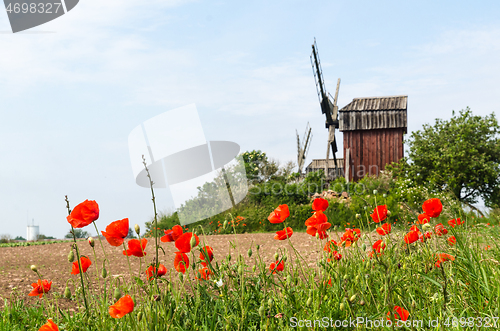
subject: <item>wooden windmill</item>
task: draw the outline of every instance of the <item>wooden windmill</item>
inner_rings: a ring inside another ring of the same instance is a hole
[[[310,123],[307,123],[306,130],[303,137],[302,142],[302,147],[298,132],[296,131],[297,138],[298,160],[297,158],[298,172],[300,174],[302,174],[302,170],[307,153],[312,139],[311,128],[309,124]]]
[[[338,112],[337,101],[340,83],[340,77],[338,80],[334,99],[326,90],[319,59],[318,51],[315,39],[312,48],[312,53],[310,57],[319,100],[322,112],[326,117],[326,121],[325,125],[328,130],[327,150],[325,164],[325,174],[326,178],[330,178],[328,169],[329,167],[329,159],[330,147],[333,155],[335,170],[335,177],[339,176],[339,171],[337,164],[336,152],[338,151],[335,136],[335,130],[339,128]]]

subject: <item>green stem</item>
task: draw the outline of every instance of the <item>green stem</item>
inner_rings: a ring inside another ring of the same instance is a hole
[[[79,270],[80,278],[82,286],[82,292],[83,294],[86,311],[87,315],[89,312],[88,305],[86,296],[85,291],[85,289],[83,277],[83,269],[81,265],[81,262],[80,255],[76,239],[76,237],[73,226],[71,224],[71,232],[73,235],[74,242],[75,244],[75,248],[77,255],[77,263]],[[67,196],[65,196],[67,205],[68,215],[72,214],[71,213],[69,202]]]

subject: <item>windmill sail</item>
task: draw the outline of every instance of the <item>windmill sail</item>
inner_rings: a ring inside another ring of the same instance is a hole
[[[322,113],[326,115],[326,121],[325,125],[328,130],[328,138],[326,159],[325,166],[325,176],[329,178],[329,155],[331,148],[334,160],[335,176],[339,176],[336,158],[336,153],[338,150],[335,135],[335,129],[339,129],[338,112],[337,102],[340,79],[338,79],[335,97],[332,102],[331,96],[326,90],[317,49],[316,40],[314,40],[314,44],[312,46],[312,53],[310,57],[319,101],[321,106]]]

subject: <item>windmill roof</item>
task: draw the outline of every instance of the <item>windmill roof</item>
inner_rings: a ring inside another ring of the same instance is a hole
[[[351,111],[368,111],[391,110],[407,110],[407,95],[400,95],[398,96],[369,97],[359,98],[355,98],[348,104],[339,110],[342,112]]]

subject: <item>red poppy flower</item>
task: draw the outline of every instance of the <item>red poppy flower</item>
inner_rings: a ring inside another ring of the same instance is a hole
[[[379,235],[386,235],[390,233],[391,231],[391,227],[390,223],[386,223],[381,226],[383,227],[378,227],[376,230]]]
[[[454,261],[455,259],[454,257],[450,255],[445,253],[440,253],[442,254],[436,254],[437,261],[435,262],[435,266],[438,267],[440,267],[441,263],[447,261]]]
[[[375,223],[379,223],[380,221],[384,221],[387,217],[388,210],[387,209],[387,205],[380,205],[375,208],[373,214],[370,214],[370,215]]]
[[[331,240],[327,242],[324,248],[324,251],[327,251],[329,254],[331,251],[335,251],[336,247],[337,246],[338,246],[337,242],[335,240]]]
[[[69,216],[67,216],[67,221],[71,224],[73,228],[82,228],[88,225],[99,218],[99,211],[98,204],[94,201],[85,200],[85,201],[76,206],[71,212]]]
[[[407,320],[409,316],[409,312],[403,308],[398,306],[395,306],[393,310],[394,316],[395,318],[400,320],[403,321],[407,321]],[[390,320],[390,312],[388,312],[387,315],[388,316],[387,319]]]
[[[452,246],[455,245],[456,241],[456,240],[455,236],[452,236],[447,239],[448,243]]]
[[[293,231],[291,227],[287,227],[286,229],[279,231],[277,231],[275,236],[274,239],[279,240],[286,240],[286,239],[291,237],[293,233]]]
[[[142,257],[146,255],[145,249],[148,242],[146,238],[142,238],[140,242],[139,239],[132,239],[128,241],[128,249],[123,251],[123,254],[129,256],[133,255],[134,256],[138,257]]]
[[[318,211],[316,212],[307,221],[306,219],[305,225],[309,227],[311,226],[316,228],[318,232],[323,232],[329,228],[331,227],[331,225],[328,221],[327,217],[322,211]]]
[[[50,282],[47,280],[40,280],[39,278],[37,283],[32,283],[33,290],[27,295],[32,296],[39,296],[39,298],[42,298],[43,294],[49,292],[51,288],[52,281]]]
[[[169,230],[164,230],[165,235],[160,238],[161,241],[164,242],[175,242],[183,233],[182,227],[180,225],[176,225]]]
[[[201,264],[205,267],[207,266],[207,262],[205,262],[205,255],[207,255],[209,259],[210,263],[212,261],[214,257],[213,250],[210,246],[206,246],[202,248],[202,252],[200,252],[200,260],[202,260]]]
[[[91,262],[86,256],[81,256],[80,259],[81,264],[82,268],[82,272],[85,273],[92,263]],[[79,265],[78,261],[74,261],[72,265],[72,269],[71,274],[75,275],[80,273]]]
[[[351,244],[358,240],[360,236],[360,229],[354,229],[346,228],[346,230],[342,237],[341,238],[341,244],[342,244],[346,247],[352,246],[351,245]]]
[[[405,243],[410,244],[414,243],[415,242],[419,239],[419,231],[409,231],[404,237],[404,239]]]
[[[410,231],[420,232],[419,228],[415,225],[412,225],[410,229]]]
[[[319,231],[313,226],[308,226],[306,232],[307,233],[312,236],[315,237],[317,232],[319,234],[319,238],[322,239],[324,239],[328,237],[328,233],[327,235],[326,231]]]
[[[121,220],[115,221],[111,223],[106,227],[106,231],[101,231],[103,235],[111,246],[119,246],[123,244],[124,238],[126,238],[128,234],[129,228],[129,220],[130,219],[126,218]]]
[[[204,267],[198,270],[198,277],[195,277],[199,280],[208,280],[210,275],[211,275],[211,271],[206,267]]]
[[[386,248],[386,246],[385,242],[382,241],[384,240],[379,240],[375,242],[372,247],[375,252],[379,253]]]
[[[188,256],[184,253],[180,252],[175,252],[176,255],[174,259],[174,265],[175,269],[179,272],[181,272],[184,274],[189,266],[189,260]]]
[[[109,307],[109,313],[112,318],[121,318],[127,314],[131,313],[133,311],[134,307],[134,303],[130,295],[125,295],[125,296],[121,298],[113,305]]]
[[[268,219],[272,224],[282,223],[290,214],[288,206],[285,204],[278,206],[273,212],[272,211],[268,217]]]
[[[341,254],[336,251],[332,251],[331,253],[331,257],[332,256],[334,260],[338,261],[341,260],[342,256]],[[331,262],[332,260],[333,259],[327,258],[327,262]]]
[[[279,262],[279,261],[274,262],[276,263],[271,263],[269,269],[272,273],[273,274],[277,273],[275,272],[278,271],[283,271],[284,269],[284,261]]]
[[[419,214],[418,216],[418,220],[417,224],[425,224],[429,222],[430,220],[430,216],[424,213],[423,214]]]
[[[160,277],[166,274],[167,270],[165,266],[161,264],[160,264],[158,268],[158,273],[156,273],[156,266],[150,265],[148,269],[146,271],[148,281],[156,277]]]
[[[328,287],[331,287],[332,285],[332,279],[331,278],[328,280],[329,281],[324,284]]]
[[[444,227],[442,223],[440,223],[435,226],[434,231],[438,236],[446,235],[448,232],[448,230]]]
[[[328,208],[329,204],[327,200],[322,198],[317,198],[313,201],[312,205],[312,209],[316,211],[324,211]]]
[[[59,331],[58,326],[51,320],[53,319],[48,319],[46,324],[42,325],[39,331]]]
[[[464,223],[464,222],[459,219],[461,218],[456,218],[458,219],[453,219],[448,221],[448,223],[453,229],[456,225],[460,225]]]
[[[442,204],[439,198],[433,198],[428,200],[427,200],[423,203],[422,208],[425,214],[427,214],[429,217],[436,218],[439,216],[442,210]]]
[[[193,232],[188,232],[183,234],[175,241],[175,245],[176,247],[180,252],[187,253],[191,251],[191,237],[194,235],[196,241],[196,245],[195,246],[199,244],[199,239],[197,235],[192,233]]]

